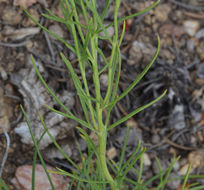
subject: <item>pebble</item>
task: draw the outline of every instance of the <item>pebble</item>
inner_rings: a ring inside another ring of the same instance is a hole
[[[175,163],[173,167],[174,171],[178,171],[180,167],[180,165],[178,161],[176,162]]]
[[[64,157],[60,151],[54,146],[55,147],[49,147],[46,149],[45,150],[46,157],[50,159],[58,158],[59,159],[64,159]],[[69,157],[71,157],[72,153],[72,150],[69,144],[64,144],[66,145],[60,145],[61,148],[64,153]]]
[[[8,132],[9,132],[10,128],[10,123],[9,121],[11,117],[12,119],[13,113],[13,108],[10,104],[10,102],[8,102],[4,96],[4,92],[3,88],[0,87],[0,109],[1,107],[0,112],[0,135],[4,130]]]
[[[108,86],[108,75],[106,74],[101,74],[100,77],[100,81],[103,86],[106,87]]]
[[[182,166],[178,172],[179,175],[185,175],[187,172],[189,165],[190,164],[186,164]]]
[[[29,17],[24,17],[22,23],[21,22],[22,26],[28,28],[26,27],[36,26],[37,24],[32,21]],[[31,8],[30,7],[29,12],[35,20],[40,21],[40,15],[38,11],[38,8],[37,10],[34,6],[34,8]]]
[[[158,144],[160,141],[160,136],[156,134],[155,133],[152,137],[152,140],[151,140],[153,144]]]
[[[203,61],[204,61],[204,52],[203,54],[204,50],[204,43],[202,40],[196,48],[196,51],[199,56],[200,60]]]
[[[187,43],[187,50],[192,53],[194,52],[196,45],[196,40],[193,38],[192,38],[188,40]]]
[[[170,8],[169,4],[160,4],[158,7],[157,5],[154,12],[156,19],[160,22],[165,22],[168,18],[168,14],[169,14],[171,10],[171,6]]]
[[[15,178],[12,179],[12,182],[16,189],[25,190],[31,190],[32,184],[32,165],[24,165],[19,167],[18,167],[15,174]],[[35,190],[50,190],[51,188],[51,186],[42,165],[38,164],[36,164],[35,177]],[[50,176],[54,185],[55,189],[60,190],[67,190],[69,185],[69,183],[68,179],[61,175],[50,173]],[[49,166],[47,166],[47,170],[55,170],[55,169]]]
[[[144,153],[143,156],[143,162],[144,166],[150,166],[151,165],[151,161],[148,154],[146,153]]]
[[[172,181],[167,183],[167,186],[170,190],[174,190],[178,188],[178,187],[181,183],[181,179],[176,179],[178,180],[174,180]],[[170,179],[174,178],[178,178],[179,177],[178,174],[174,173],[170,173],[169,178]]]
[[[175,36],[175,37],[180,38],[185,32],[182,26],[178,25],[170,24],[166,24],[166,23],[162,25],[161,26],[159,29],[159,34],[163,36],[172,36],[172,32]]]
[[[160,52],[159,57],[163,58],[165,60],[170,64],[173,64],[174,62],[175,57],[170,51],[166,49],[162,49]]]
[[[107,150],[107,156],[109,160],[113,160],[117,155],[117,151],[115,147],[111,147],[111,148]]]
[[[14,6],[22,6],[27,9],[29,7],[38,1],[36,0],[14,0],[13,3]]]
[[[2,66],[0,66],[0,76],[3,80],[7,80],[8,78],[8,76],[6,72]]]
[[[112,38],[114,34],[114,27],[112,26],[108,27],[106,30],[107,32],[109,37]],[[100,33],[101,36],[105,37],[105,33],[103,32]],[[109,24],[105,24],[106,26]]]
[[[202,149],[194,151],[193,151],[188,154],[188,162],[192,164],[192,170],[199,167],[204,167],[204,150]]]
[[[16,10],[15,7],[9,7],[11,6],[7,7],[3,10],[2,18],[0,19],[4,20],[2,22],[3,24],[12,25],[16,25],[20,23],[21,23],[22,16],[21,15],[21,11],[22,13],[21,9]]]
[[[179,104],[175,105],[175,106],[170,117],[169,118],[168,125],[171,127],[177,129],[175,130],[180,130],[184,128],[185,128],[186,124],[185,125],[184,109],[183,105],[182,104]]]
[[[199,64],[197,71],[197,76],[202,79],[204,79],[204,63],[200,63],[202,64]]]
[[[145,43],[137,41],[134,41],[131,48],[130,49],[129,54],[129,58],[127,64],[130,65],[135,65],[140,63],[138,62],[144,61],[144,63],[151,61],[151,59],[152,59],[155,52],[156,48],[155,48],[149,43]]]
[[[135,128],[131,128],[129,132],[129,134],[128,138],[129,136],[127,144],[130,145],[134,145],[135,147],[138,143],[138,141],[143,142],[142,134],[139,130]]]
[[[195,35],[195,36],[197,39],[204,38],[204,28],[201,28]]]
[[[65,35],[63,29],[57,24],[52,24],[54,25],[50,25],[48,29],[52,32],[59,36],[60,38],[64,38]],[[50,38],[55,39],[56,39],[54,36],[50,35],[49,34]]]
[[[185,20],[183,24],[184,28],[184,29],[189,36],[194,36],[200,27],[200,23],[198,21],[192,20],[186,20],[186,22]]]

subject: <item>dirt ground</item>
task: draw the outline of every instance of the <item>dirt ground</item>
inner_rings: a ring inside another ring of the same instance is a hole
[[[177,176],[185,171],[189,162],[194,162],[192,174],[200,174],[204,169],[204,54],[204,0],[165,0],[147,14],[142,15],[133,19],[128,19],[126,32],[122,46],[122,70],[118,93],[122,93],[152,59],[157,47],[157,33],[161,39],[161,48],[158,58],[146,76],[142,80],[115,108],[111,116],[113,122],[142,105],[157,97],[167,88],[167,95],[160,101],[151,107],[140,113],[126,123],[110,132],[108,143],[108,150],[118,150],[112,157],[117,160],[122,146],[127,125],[131,125],[131,131],[128,143],[128,152],[126,156],[130,155],[139,140],[147,147],[146,158],[144,168],[144,178],[148,178],[158,172],[155,157],[158,156],[164,168],[168,166],[174,153],[181,156],[173,171],[172,176]],[[43,110],[41,103],[47,103],[51,106],[58,108],[57,104],[51,99],[37,77],[30,63],[30,54],[33,55],[45,79],[58,96],[64,99],[70,109],[80,117],[83,117],[71,78],[58,54],[62,51],[70,59],[77,73],[79,71],[75,55],[65,48],[64,45],[40,29],[26,15],[19,6],[23,4],[26,8],[41,24],[65,39],[72,43],[71,35],[67,32],[65,27],[52,21],[47,20],[40,15],[45,12],[47,7],[59,16],[61,15],[59,3],[55,0],[31,0],[27,1],[9,0],[0,0],[0,117],[0,161],[2,161],[6,146],[6,139],[3,133],[3,129],[7,131],[10,138],[10,147],[2,177],[12,190],[16,188],[10,183],[18,167],[27,164],[32,164],[33,147],[23,124],[24,120],[20,108],[20,104],[24,105],[33,126],[38,126],[40,122],[36,115],[40,109],[47,122],[53,118],[50,112]],[[74,128],[78,124],[61,118],[55,118],[55,121],[49,121],[50,128],[56,133],[56,137],[73,160],[79,161],[75,142],[76,137],[80,142],[85,152],[87,146],[82,142]],[[66,165],[49,140],[41,147],[46,163],[54,167],[56,166],[66,168]],[[121,17],[141,10],[150,5],[154,1],[142,1],[124,0],[121,4],[119,15]],[[107,73],[101,76],[102,89],[105,93]],[[105,19],[107,24],[114,19],[111,9]],[[110,49],[109,45],[104,42],[100,44],[101,48],[106,50],[107,54]],[[87,71],[87,76],[91,90],[92,85],[91,72]],[[169,184],[168,189],[178,189],[179,182],[173,186]],[[99,3],[98,9],[102,10],[105,3]],[[55,131],[57,125],[61,126],[61,131]],[[40,134],[41,130],[35,129],[35,135]],[[113,28],[109,28],[109,35],[113,33]],[[103,66],[102,59],[99,59],[99,63]],[[204,180],[200,179],[199,183],[204,184]],[[39,96],[43,99],[35,99]]]

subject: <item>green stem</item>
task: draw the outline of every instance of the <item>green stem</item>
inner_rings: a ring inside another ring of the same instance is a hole
[[[107,131],[105,126],[101,123],[99,125],[100,130],[99,137],[99,154],[100,158],[101,166],[102,169],[106,179],[109,183],[111,187],[112,190],[120,190],[117,187],[117,185],[110,173],[107,166],[106,159],[106,147],[107,135]],[[102,110],[101,112],[101,117],[102,115]]]
[[[99,144],[99,154],[101,166],[102,170],[106,180],[108,181],[110,185],[112,190],[118,190],[116,183],[112,177],[108,169],[106,161],[106,151],[107,131],[107,127],[104,126],[103,121],[103,109],[100,103],[97,103],[101,101],[100,83],[97,58],[98,51],[97,53],[98,41],[98,37],[97,35],[93,35],[90,40],[90,41],[92,56],[93,79],[95,90],[95,95],[97,100],[99,100],[96,103],[96,111],[98,128],[99,134],[98,132]],[[93,19],[95,28],[93,29],[97,30],[97,18],[95,14]],[[96,1],[94,0],[92,0],[93,7],[96,11]]]

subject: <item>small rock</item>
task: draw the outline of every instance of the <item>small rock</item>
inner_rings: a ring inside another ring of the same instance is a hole
[[[106,74],[101,74],[100,77],[100,81],[103,86],[106,87],[108,86],[108,75]]]
[[[136,146],[140,140],[140,142],[143,142],[142,136],[142,132],[135,128],[131,128],[129,132],[129,134],[128,138],[129,136],[127,144],[129,145],[133,145]]]
[[[132,128],[137,127],[138,127],[138,123],[133,119],[128,119],[126,122],[126,126],[128,126]]]
[[[106,30],[108,34],[109,37],[112,38],[114,34],[114,28],[115,27],[111,26],[106,29]],[[105,37],[105,33],[103,32],[101,32],[100,35],[104,37]],[[106,27],[108,24],[105,24]]]
[[[64,157],[60,151],[54,146],[55,147],[50,147],[52,148],[48,147],[45,151],[46,157],[50,159],[58,158],[59,159],[64,159]],[[69,157],[71,157],[72,153],[71,146],[70,148],[69,144],[64,144],[66,145],[60,145],[61,148],[64,153]]]
[[[14,179],[12,179],[12,182],[16,188],[16,189],[23,190],[31,190],[32,184],[32,165],[25,165],[17,168]],[[42,165],[38,164],[36,164],[35,177],[35,190],[50,190],[51,188],[51,186]],[[60,190],[67,190],[69,186],[69,182],[68,179],[61,175],[50,173],[50,176],[54,185],[55,189]],[[47,170],[55,170],[55,169],[49,166],[47,166]]]
[[[201,78],[197,78],[195,81],[196,84],[200,86],[204,86],[204,79]]]
[[[190,164],[184,164],[186,165],[182,166],[178,172],[179,175],[186,175],[189,165]]]
[[[13,109],[11,105],[9,105],[4,96],[4,91],[0,86],[0,109],[1,107],[0,112],[0,135],[4,130],[8,132],[10,129],[10,124],[9,119],[12,117],[13,113]]]
[[[29,17],[24,17],[22,23],[21,23],[23,27],[27,28],[28,27],[33,27],[37,25],[37,24],[32,21]],[[40,15],[38,11],[38,8],[37,10],[34,6],[34,8],[30,8],[29,11],[29,12],[35,20],[40,21]]]
[[[204,61],[204,52],[203,54],[204,50],[204,42],[202,41],[201,41],[196,48],[196,52],[197,52],[201,61]]]
[[[178,188],[178,187],[181,183],[181,179],[177,179],[179,180],[174,180],[170,182],[167,183],[167,187],[172,190],[174,190]],[[174,178],[178,178],[179,177],[178,174],[172,173],[170,173],[169,178],[170,179]]]
[[[184,21],[183,25],[185,30],[188,35],[193,36],[194,36],[200,27],[200,23],[198,21],[192,20],[187,20],[185,21]]]
[[[3,24],[12,25],[16,25],[20,23],[22,18],[21,14],[21,10],[20,9],[18,10],[15,9],[15,7],[9,7],[11,6],[7,7],[3,10],[2,18],[3,22]]]
[[[198,43],[196,39],[194,38],[192,38],[188,40],[187,43],[187,50],[192,53],[193,51],[194,53],[195,48]]]
[[[144,166],[150,166],[151,165],[151,161],[148,154],[146,153],[144,153],[143,156],[143,162]]]
[[[32,27],[26,28],[16,29],[12,27],[5,27],[5,28],[2,33],[7,37],[13,40],[20,40],[26,37],[37,34],[40,32],[40,28],[38,27]]]
[[[155,133],[152,137],[152,143],[154,144],[158,144],[160,141],[160,136],[156,134]]]
[[[98,144],[98,137],[96,133],[92,131],[91,132],[89,136],[92,140],[93,140],[94,144]]]
[[[173,64],[175,57],[170,51],[166,49],[162,49],[159,55],[159,57],[163,58],[165,60],[170,64]]]
[[[197,32],[195,36],[197,39],[204,38],[204,28],[201,29]]]
[[[154,174],[158,174],[160,171],[159,167],[155,159],[154,160],[152,166]],[[163,170],[167,168],[166,163],[165,165],[164,161],[160,160],[161,169]]]
[[[198,67],[197,72],[197,76],[202,79],[204,79],[204,63],[201,63]]]
[[[3,80],[7,80],[8,78],[8,76],[6,72],[2,66],[0,66],[0,76]]]
[[[54,100],[44,87],[36,74],[31,62],[30,58],[29,56],[26,63],[26,67],[20,70],[19,72],[12,75],[10,77],[11,82],[17,86],[19,91],[23,97],[25,110],[30,122],[31,127],[36,140],[40,140],[39,139],[44,130],[44,128],[38,116],[39,111],[40,112],[49,131],[53,137],[57,140],[61,140],[68,137],[72,128],[75,127],[75,122],[72,120],[70,120],[61,115],[51,111],[49,109],[45,109],[44,105],[48,105],[52,107],[58,106]],[[22,122],[18,123],[14,130],[14,132],[21,136],[21,140],[23,143],[33,145],[33,141],[29,133],[28,127],[25,121],[20,121]],[[63,90],[60,94],[56,92],[56,95],[69,110],[74,106],[74,100],[73,93]],[[47,133],[46,133],[40,142],[39,149],[45,149],[48,145],[52,144],[52,141]],[[38,68],[40,72],[46,80],[46,73],[43,66],[39,61],[35,61]],[[49,87],[53,90],[52,85],[54,81],[49,80],[50,84]]]
[[[171,6],[170,8],[169,4],[160,4],[160,5],[156,7],[154,13],[155,11],[155,16],[158,21],[163,22],[164,22],[168,19],[168,15],[171,10]]]
[[[54,24],[50,26],[49,27],[48,29],[52,32],[58,35],[59,37],[64,38],[64,32],[62,28],[57,24]],[[56,39],[54,36],[50,35],[49,34],[50,38],[55,39]]]
[[[172,36],[173,33],[175,36],[175,37],[179,38],[185,33],[184,28],[184,27],[178,25],[170,24],[163,24],[159,29],[159,34],[162,35],[168,36]]]
[[[191,162],[192,166],[192,170],[198,167],[204,167],[204,150],[202,149],[194,151],[193,151],[188,154],[188,160],[190,164]]]
[[[186,125],[185,124],[184,109],[184,108],[183,104],[177,104],[174,108],[170,117],[168,123],[169,126],[176,129],[176,130],[180,130],[184,128],[185,128]]]
[[[110,160],[114,159],[117,155],[117,151],[115,147],[111,147],[108,151],[107,149],[107,156],[109,160]]]
[[[144,63],[151,61],[151,59],[152,59],[156,49],[149,43],[145,43],[137,41],[134,41],[130,50],[129,53],[128,65],[134,65],[138,64],[142,59]]]
[[[14,0],[13,3],[14,6],[22,6],[27,9],[29,7],[38,1],[36,0]]]
[[[180,165],[178,161],[173,165],[173,167],[174,171],[178,171],[180,167]]]
[[[128,139],[127,145],[132,146],[130,145],[136,146],[138,144],[138,140],[139,141],[143,142],[142,135],[141,131],[135,127],[131,128],[130,129]],[[127,128],[121,128],[121,129],[118,133],[116,139],[116,140],[119,144],[123,144],[125,136],[126,136],[126,132]]]
[[[172,147],[169,148],[169,153],[173,155],[178,155],[179,154],[178,150]]]

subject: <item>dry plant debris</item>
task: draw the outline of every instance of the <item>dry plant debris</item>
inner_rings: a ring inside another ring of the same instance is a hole
[[[73,121],[66,119],[62,116],[55,113],[45,108],[45,105],[48,105],[52,107],[56,104],[47,91],[43,86],[41,82],[37,76],[30,60],[28,57],[27,68],[22,69],[11,77],[12,82],[18,87],[24,101],[24,106],[29,119],[30,120],[32,129],[36,139],[39,139],[44,130],[41,122],[38,116],[38,112],[40,112],[44,119],[46,125],[53,137],[57,139],[62,139],[66,137],[69,130],[73,128],[76,125]],[[22,142],[28,144],[33,144],[33,142],[26,123],[25,121],[19,123],[15,130],[16,133],[21,136]],[[74,105],[73,93],[66,91],[62,91],[61,94],[56,94],[70,110]],[[43,149],[53,142],[52,141],[47,134],[43,138],[40,144],[39,149]],[[46,75],[44,68],[40,62],[37,62],[40,70],[43,75]]]

